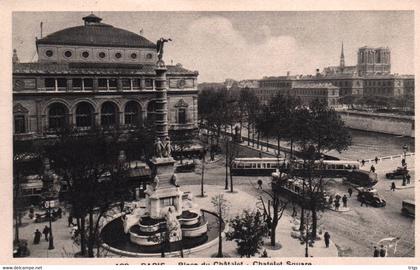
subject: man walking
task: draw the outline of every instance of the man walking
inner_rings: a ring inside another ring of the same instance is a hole
[[[46,225],[43,230],[42,233],[43,233],[45,237],[45,241],[48,241],[48,237],[50,232],[50,228]]]
[[[343,207],[347,208],[347,202],[348,200],[346,195],[345,195],[342,197]]]
[[[351,187],[348,189],[349,197],[353,196],[352,195],[352,193],[353,191]]]
[[[395,191],[396,187],[395,182],[392,182],[391,185],[391,190],[394,191]]]
[[[379,159],[377,158],[379,157],[375,157],[375,163],[377,164]]]
[[[297,215],[297,213],[295,205],[293,205],[292,212],[292,217],[296,217]]]
[[[372,165],[370,169],[370,173],[371,172],[375,173],[375,167]]]
[[[325,232],[324,237],[325,244],[327,248],[329,248],[330,240],[331,237],[329,233],[327,232]]]
[[[361,162],[362,164],[362,168],[365,164],[365,160],[363,158]]]

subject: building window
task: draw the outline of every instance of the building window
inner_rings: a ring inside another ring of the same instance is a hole
[[[82,53],[82,57],[87,58],[89,57],[89,52],[85,51],[83,52]]]
[[[179,109],[178,110],[178,123],[181,124],[185,124],[187,123],[186,118],[186,109],[182,108],[181,108]]]
[[[133,89],[140,89],[140,79],[132,79]]]
[[[57,84],[58,90],[65,90],[67,87],[67,79],[63,78],[57,78]]]
[[[72,86],[73,90],[82,90],[82,79],[80,78],[73,78],[72,81]]]
[[[141,111],[140,106],[137,102],[133,101],[129,101],[126,105],[125,107],[124,116],[125,120],[124,120],[126,125],[135,126],[140,126],[141,117],[140,116]]]
[[[120,59],[122,56],[122,54],[118,52],[116,53],[115,54],[115,58]]]
[[[101,110],[101,125],[105,127],[110,127],[116,125],[117,121],[117,107],[114,103],[110,102],[106,102],[102,105]]]
[[[47,78],[44,80],[45,88],[48,90],[55,90],[55,79],[53,78]]]
[[[100,52],[99,55],[100,58],[105,58],[106,56],[105,52]]]
[[[89,78],[84,78],[86,79],[83,79],[84,90],[89,89],[93,89],[93,79]]]
[[[54,103],[49,106],[48,113],[48,127],[55,130],[62,129],[66,127],[67,121],[67,110],[65,106],[63,104],[59,103]]]
[[[153,88],[153,80],[151,79],[145,79],[145,87],[148,88]]]
[[[108,86],[107,79],[103,78],[99,78],[98,81],[98,89],[101,90],[107,90],[108,88]]]
[[[79,127],[90,127],[92,126],[94,117],[93,113],[94,109],[93,109],[92,105],[86,102],[82,102],[77,105],[76,112],[76,126]]]
[[[123,78],[122,81],[122,85],[123,89],[127,89],[130,90],[131,88],[131,80],[126,78]]]
[[[109,89],[117,89],[118,83],[116,78],[110,78],[109,81]]]
[[[23,115],[15,115],[14,118],[14,132],[15,134],[19,134],[26,133],[25,116]]]
[[[47,57],[52,57],[53,55],[53,51],[51,50],[47,50],[45,53]]]
[[[132,59],[136,59],[137,58],[137,54],[136,53],[132,53],[131,56]]]
[[[65,51],[64,56],[68,58],[70,58],[72,56],[72,52],[70,51]]]

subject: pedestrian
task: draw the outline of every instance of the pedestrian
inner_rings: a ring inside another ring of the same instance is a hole
[[[262,183],[263,183],[260,177],[257,182],[258,186],[259,187],[257,188],[262,190]]]
[[[404,166],[405,168],[406,163],[405,159],[402,159],[401,163],[403,168]]]
[[[371,172],[375,173],[375,167],[372,165],[370,169],[370,173]]]
[[[41,236],[43,235],[41,233],[37,228],[34,234],[34,239],[33,244],[35,245],[40,243]]]
[[[73,225],[73,216],[70,214],[69,213],[68,220],[68,227],[74,226]]]
[[[380,253],[376,246],[374,246],[374,250],[373,257],[379,257],[379,253]]]
[[[348,200],[346,195],[344,195],[342,199],[343,205],[343,207],[347,208],[347,202]]]
[[[406,179],[406,183],[409,184],[411,183],[411,176],[408,174],[407,173]]]
[[[46,242],[47,240],[48,242],[48,237],[50,232],[50,228],[46,225],[43,230],[42,233],[44,234]]]
[[[381,257],[386,257],[386,252],[387,254],[386,250],[382,244],[381,247],[379,251],[380,258]]]
[[[376,155],[375,160],[376,165],[377,164],[379,159],[378,158]]]
[[[296,217],[297,215],[297,213],[295,205],[293,205],[292,212],[292,217]]]
[[[349,197],[353,196],[352,195],[352,193],[353,191],[351,187],[348,189]]]
[[[31,207],[29,209],[29,218],[32,219],[34,218],[34,208],[31,204]]]
[[[57,217],[61,219],[62,217],[62,209],[59,207],[57,211]]]
[[[394,191],[395,191],[396,187],[395,182],[392,182],[391,185],[391,190]]]
[[[332,207],[333,203],[334,200],[332,195],[330,195],[328,202],[329,206]]]
[[[365,164],[365,160],[363,158],[361,162],[362,164],[362,168]]]
[[[338,211],[340,206],[340,201],[339,200],[335,200],[335,210]]]
[[[327,232],[325,232],[324,237],[325,244],[327,248],[329,248],[330,240],[331,237],[329,233]]]
[[[368,205],[364,196],[362,194],[360,197],[361,205],[360,204],[361,208],[364,204],[367,208],[368,206]]]

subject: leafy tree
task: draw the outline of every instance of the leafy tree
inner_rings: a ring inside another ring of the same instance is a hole
[[[101,131],[96,130],[87,135],[81,136],[76,132],[62,133],[58,139],[51,145],[46,148],[46,155],[50,158],[53,168],[58,174],[62,175],[69,188],[67,198],[71,204],[73,217],[77,218],[81,237],[81,254],[85,256],[94,257],[93,251],[95,244],[98,245],[98,233],[100,221],[103,216],[109,209],[112,203],[120,199],[122,204],[127,191],[126,174],[126,168],[123,162],[118,162],[118,136],[110,136]],[[85,218],[88,218],[88,224],[85,224]]]
[[[222,234],[223,226],[225,223],[224,221],[227,217],[229,209],[229,205],[228,201],[224,198],[223,194],[220,194],[213,197],[212,197],[211,201],[216,211],[217,217],[219,240],[217,257],[223,257],[222,244]]]
[[[259,251],[263,245],[263,238],[267,232],[267,228],[260,212],[249,212],[248,210],[244,210],[241,216],[236,216],[234,219],[230,220],[230,224],[231,230],[226,234],[227,240],[231,241],[234,240],[237,244],[237,250],[240,256],[249,258],[259,252]]]
[[[320,154],[324,151],[336,150],[336,151],[340,152],[347,149],[351,144],[351,136],[339,114],[333,109],[335,108],[328,107],[327,103],[317,99],[309,104],[309,117],[310,130],[308,130],[310,137],[310,144],[316,147],[318,154]]]

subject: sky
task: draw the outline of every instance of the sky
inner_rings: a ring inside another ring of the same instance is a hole
[[[185,68],[199,71],[199,82],[222,82],[228,77],[236,80],[251,79],[259,79],[265,76],[284,76],[288,71],[292,74],[314,74],[317,68],[322,69],[327,66],[339,64],[342,43],[343,41],[346,65],[355,65],[357,60],[356,55],[358,48],[366,45],[375,47],[386,46],[391,49],[391,73],[414,74],[414,11],[292,11],[267,12],[263,11],[247,12],[99,12],[92,12],[103,19],[102,22],[137,33],[143,28],[143,36],[153,42],[162,37],[171,38],[173,42],[165,44],[165,53],[164,58],[167,64],[181,63]],[[91,13],[87,12],[13,12],[13,35],[12,46],[16,49],[21,62],[28,62],[36,60],[35,37],[40,37],[40,22],[43,22],[43,36],[65,28],[84,24],[81,18]]]

